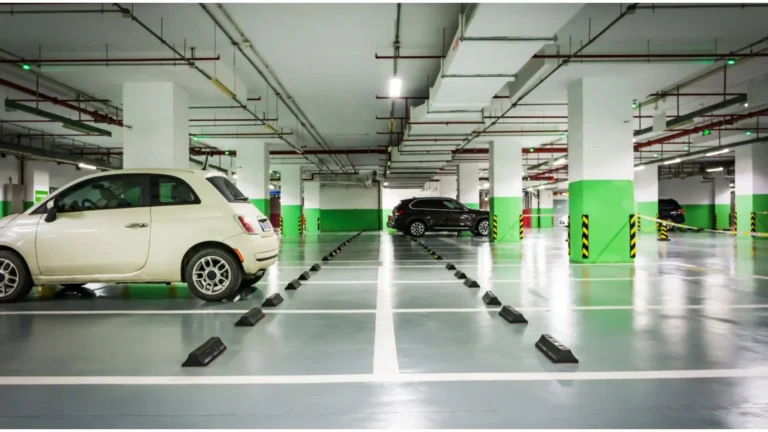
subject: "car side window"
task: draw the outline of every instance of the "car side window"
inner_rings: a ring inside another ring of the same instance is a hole
[[[455,201],[451,200],[442,200],[442,204],[445,209],[452,210],[464,210],[464,207],[459,203]]]
[[[444,209],[443,205],[441,204],[439,200],[429,199],[422,199],[424,200],[419,200],[413,203],[412,206],[415,209],[422,209],[437,210]]]
[[[178,205],[200,204],[200,199],[190,185],[183,180],[177,177],[162,175],[151,175],[150,200],[150,205],[155,206]]]
[[[109,175],[96,178],[77,184],[56,196],[57,212],[61,213],[124,208],[145,206],[143,190],[144,178],[139,175]]]

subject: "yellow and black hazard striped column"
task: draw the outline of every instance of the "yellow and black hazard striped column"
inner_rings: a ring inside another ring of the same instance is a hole
[[[668,236],[668,231],[667,224],[665,223],[660,223],[660,227],[657,240],[660,241],[670,241],[669,237]]]
[[[566,237],[567,247],[567,251],[569,257],[570,255],[570,250],[571,252],[570,245],[570,234],[569,232],[567,239]]]
[[[320,217],[317,217],[317,231],[320,232],[321,230]]]
[[[656,225],[656,229],[657,233],[659,233],[661,229],[661,224],[658,220],[660,219],[660,215],[658,214],[656,214],[656,218],[657,220]]]
[[[581,240],[581,250],[582,258],[587,259],[589,258],[589,215],[582,215],[582,219]]]
[[[492,237],[494,241],[498,238],[498,219],[497,215],[493,215]]]
[[[523,238],[524,233],[523,231],[524,221],[524,217],[522,213],[519,218],[519,239],[522,240]]]
[[[735,210],[733,213],[733,231],[738,231],[737,213]]]
[[[280,221],[279,219],[280,227],[280,231],[282,235],[284,231],[283,228],[283,218],[284,217],[280,216]]]
[[[750,215],[750,232],[752,233],[756,233],[756,212],[751,212]]]
[[[636,244],[637,240],[636,238],[637,230],[636,226],[637,218],[635,214],[630,214],[630,220],[629,225],[630,231],[629,238],[630,242],[629,250],[630,254],[630,258],[636,258]]]
[[[638,233],[641,232],[641,218],[636,218],[637,230]]]
[[[717,215],[716,211],[713,215],[713,225],[712,229],[717,230],[718,228],[717,219]]]
[[[303,233],[303,222],[302,220],[303,216],[299,216],[298,221],[298,231],[299,235],[302,235]]]

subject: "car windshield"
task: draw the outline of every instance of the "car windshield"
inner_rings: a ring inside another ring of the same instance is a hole
[[[249,198],[246,196],[233,184],[225,176],[213,176],[207,178],[208,182],[212,184],[228,202],[248,202]]]

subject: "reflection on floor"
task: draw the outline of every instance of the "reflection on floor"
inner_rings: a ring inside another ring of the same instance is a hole
[[[569,265],[563,229],[527,231],[523,244],[491,244],[475,237],[427,236],[421,240],[445,258],[440,262],[403,236],[367,232],[348,245],[331,263],[320,259],[352,234],[335,233],[284,242],[279,262],[255,288],[230,301],[207,305],[190,295],[185,285],[88,285],[85,290],[62,293],[58,287],[40,287],[23,303],[0,306],[0,425],[11,428],[165,428],[369,428],[541,428],[768,428],[768,241],[695,233],[673,233],[669,244],[641,235],[635,265]],[[188,352],[212,336],[219,336],[229,348],[207,368],[180,368]],[[576,365],[554,365],[533,347],[542,333],[550,333],[574,351],[580,362]],[[233,327],[238,316],[277,292],[286,300],[253,328]],[[528,325],[509,325],[481,300],[487,289],[526,315]],[[285,291],[285,285],[318,261],[324,266],[296,291]],[[444,268],[450,261],[482,286],[471,290]]]

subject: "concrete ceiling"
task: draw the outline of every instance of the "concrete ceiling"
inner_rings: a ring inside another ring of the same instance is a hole
[[[234,4],[223,5],[330,146],[338,148],[374,148],[388,144],[389,136],[375,133],[387,131],[387,122],[375,118],[389,116],[391,101],[374,98],[388,93],[388,82],[393,73],[393,60],[376,60],[374,54],[391,55],[396,13],[396,4]],[[0,14],[0,50],[29,58],[103,58],[135,57],[170,58],[173,54],[140,26],[117,13],[61,14],[23,14],[24,10],[115,10],[112,4],[13,5],[14,14]],[[621,20],[584,52],[590,54],[695,53],[730,52],[765,38],[764,24],[768,18],[768,8],[728,9],[641,9]],[[262,99],[247,102],[249,107],[268,118],[280,118],[272,124],[294,134],[288,139],[306,145],[308,149],[318,148],[284,106],[275,107],[275,96],[256,72],[233,48],[198,4],[149,4],[122,4],[179,50],[195,46],[197,57],[221,56],[216,65],[218,74],[238,82],[237,96]],[[670,63],[573,63],[555,73],[506,115],[525,116],[567,116],[566,105],[534,106],[523,104],[566,103],[565,88],[570,81],[582,77],[622,74],[636,82],[637,100],[644,100],[649,94],[668,89],[701,73],[723,66],[702,60]],[[201,75],[185,66],[45,66],[45,75],[120,106],[123,82],[165,80],[176,82],[189,93],[192,106],[230,105],[230,101]],[[401,55],[439,55],[445,53],[457,27],[460,4],[407,4],[402,4],[400,28]],[[618,17],[620,4],[586,4],[557,32],[558,42],[547,46],[540,53],[570,53]],[[767,58],[754,58],[729,66],[725,80],[721,71],[680,91],[690,93],[744,92],[749,81],[764,76],[768,67]],[[190,119],[218,119],[190,123],[192,134],[265,132],[263,127],[248,125],[249,116],[237,109],[190,109]],[[403,95],[426,96],[441,67],[438,59],[408,60],[398,60],[398,74],[404,81]],[[667,98],[644,108],[642,114],[687,112],[722,100],[722,96]],[[567,119],[504,119],[490,130],[566,130]],[[7,64],[0,76],[28,87],[35,87],[34,75]],[[75,137],[80,141],[98,146],[120,148],[120,128],[112,127],[113,137]],[[380,166],[387,155],[351,155],[356,165]],[[488,100],[487,116],[500,115],[509,107],[509,100]],[[54,123],[22,123],[48,133],[72,133]],[[556,139],[550,133],[525,137],[524,146],[542,145]],[[0,112],[3,121],[37,119],[27,114]],[[42,103],[41,108],[77,119],[77,115],[68,110]],[[550,153],[527,157],[532,165],[553,157]],[[484,147],[493,138],[483,135],[468,147]],[[70,96],[41,82],[41,88],[58,97]],[[396,101],[395,116],[405,115],[405,102]],[[18,98],[27,97],[3,88],[2,97]],[[4,132],[23,133],[12,124],[3,123]],[[712,145],[717,141],[696,138],[694,145]],[[636,119],[636,127],[651,125],[651,119]],[[11,5],[0,5],[0,13],[11,11]],[[496,5],[513,10],[525,5]],[[756,127],[754,119],[738,125]],[[736,106],[721,113],[740,111]],[[662,134],[648,134],[643,141]],[[275,143],[275,150],[289,147]],[[646,150],[661,151],[660,145]],[[216,139],[205,144],[216,145]]]

